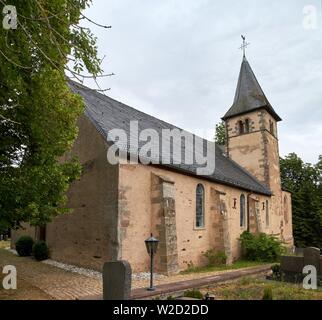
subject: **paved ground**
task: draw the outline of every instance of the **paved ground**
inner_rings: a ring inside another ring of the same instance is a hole
[[[101,295],[102,291],[102,281],[96,277],[90,277],[67,271],[42,263],[36,261],[29,257],[19,257],[4,249],[0,249],[0,272],[3,265],[12,265],[16,266],[18,275],[18,290],[19,288],[19,283],[27,284],[36,290],[36,297],[39,289],[43,294],[42,299],[47,299],[49,298],[61,300],[79,299],[83,297]],[[232,276],[237,273],[235,269],[230,271],[224,271],[198,274],[178,275],[170,277],[166,277],[156,280],[155,284],[158,286],[162,285],[161,289],[166,292],[167,284],[169,288],[174,287],[174,283],[183,282],[184,286],[197,284],[196,280],[211,277],[215,277],[219,275]],[[132,288],[137,289],[134,293],[143,292],[142,288],[148,287],[149,280],[134,280],[132,283]],[[242,274],[243,270],[237,270]]]
[[[0,249],[0,271],[4,265],[13,265],[17,268],[18,282],[18,288],[17,293],[19,290],[19,283],[21,280],[43,291],[45,294],[54,299],[63,300],[75,299],[87,295],[100,294],[102,291],[102,283],[100,280],[69,272],[38,262],[30,258],[19,257],[5,250]]]

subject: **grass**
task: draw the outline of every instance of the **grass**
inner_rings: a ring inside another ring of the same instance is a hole
[[[301,285],[282,282],[269,281],[264,279],[247,277],[245,277],[236,281],[207,288],[207,290],[202,290],[203,295],[208,292],[210,295],[215,296],[217,300],[262,300],[266,289],[271,287],[273,300],[322,300],[322,289],[314,290],[305,290]]]
[[[181,274],[186,275],[184,274],[199,273],[206,273],[210,272],[221,271],[236,270],[241,269],[258,266],[263,265],[267,265],[268,263],[254,261],[250,261],[241,260],[237,261],[231,265],[227,266],[228,265],[216,266],[195,267],[193,266],[190,267],[186,270],[181,272]]]

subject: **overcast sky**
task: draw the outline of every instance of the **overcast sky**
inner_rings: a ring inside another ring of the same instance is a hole
[[[322,151],[322,0],[227,0],[223,1],[211,0],[93,0],[93,6],[86,11],[86,15],[97,22],[108,25],[112,25],[112,29],[104,29],[88,24],[98,38],[99,53],[101,57],[106,55],[103,66],[106,73],[114,72],[117,76],[99,80],[101,87],[112,89],[107,94],[113,98],[189,131],[213,129],[232,104],[235,92],[242,56],[240,35],[244,33],[251,44],[247,50],[247,57],[266,95],[277,112],[284,120],[279,125],[280,151],[282,156],[294,151],[307,162],[315,163]],[[302,12],[308,4],[316,7],[316,18],[314,21],[314,11],[308,16]],[[313,25],[316,19],[315,29],[303,28],[303,22],[308,26]],[[86,84],[93,87],[88,81]]]

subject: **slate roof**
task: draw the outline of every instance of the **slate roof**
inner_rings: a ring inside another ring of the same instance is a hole
[[[247,60],[244,56],[241,67],[234,101],[233,105],[222,119],[226,120],[232,117],[250,112],[259,109],[264,108],[278,121],[282,120],[275,111],[266,97]]]
[[[83,97],[86,107],[85,114],[106,139],[110,130],[115,129],[122,129],[129,133],[130,125],[130,121],[137,120],[139,125],[139,130],[150,129],[154,129],[160,134],[162,129],[181,129],[177,127],[130,107],[96,91],[74,82],[70,82],[70,86],[73,92],[79,94]],[[199,138],[203,140],[205,148],[207,142],[212,144],[215,148],[215,161],[216,168],[214,173],[210,176],[197,176],[205,179],[256,193],[270,196],[272,193],[253,176],[235,162],[224,156],[222,151],[219,146],[204,139]],[[162,164],[161,160],[161,166],[184,173],[188,175],[196,175],[198,164],[187,165],[183,164]],[[130,153],[129,145],[123,147]],[[182,146],[181,150],[183,155],[185,150]]]

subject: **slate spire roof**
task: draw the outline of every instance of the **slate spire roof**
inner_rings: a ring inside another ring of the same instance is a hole
[[[110,130],[117,129],[121,129],[130,134],[130,121],[138,121],[139,127],[139,131],[146,129],[152,129],[158,132],[160,137],[162,129],[181,129],[175,126],[133,108],[77,83],[70,81],[69,84],[73,92],[82,96],[86,105],[85,114],[106,140]],[[161,164],[161,166],[189,175],[196,176],[201,179],[205,179],[211,181],[256,193],[271,196],[271,191],[251,174],[236,163],[225,156],[219,146],[215,144],[215,172],[209,176],[197,176],[197,168],[200,167],[197,163],[191,165],[183,164]],[[206,146],[206,140],[203,139],[204,146]],[[125,146],[130,154],[129,146]],[[181,151],[184,152],[184,146]]]
[[[244,55],[240,71],[237,87],[233,104],[232,106],[222,119],[226,120],[235,116],[244,114],[263,108],[267,110],[275,119],[277,122],[282,120],[275,111],[266,97],[251,67],[245,56]]]

